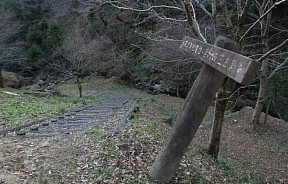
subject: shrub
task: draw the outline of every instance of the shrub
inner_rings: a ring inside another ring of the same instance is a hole
[[[49,49],[53,48],[62,41],[62,29],[60,25],[56,22],[50,22],[49,24],[48,22],[48,27],[46,31],[46,34],[43,40],[43,48],[45,49]]]
[[[39,58],[41,55],[42,54],[41,49],[39,46],[35,45],[34,45],[28,49],[26,55],[27,58],[31,60],[36,62]]]
[[[29,28],[28,30],[27,37],[27,41],[32,44],[34,44],[41,45],[42,43],[42,39],[44,35],[44,33],[40,30],[33,28]]]

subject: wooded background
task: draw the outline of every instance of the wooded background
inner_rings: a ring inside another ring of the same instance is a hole
[[[231,38],[241,44],[241,54],[252,58],[262,63],[261,67],[256,78],[250,86],[244,87],[236,84],[232,91],[224,95],[238,106],[249,105],[256,106],[252,120],[254,124],[259,124],[259,113],[263,111],[287,121],[288,93],[287,47],[288,29],[288,2],[284,0],[266,0],[262,1],[254,0],[223,0],[219,1],[211,0],[194,1],[184,0],[177,1],[147,0],[134,1],[84,0],[2,0],[0,4],[0,65],[4,70],[16,72],[21,78],[23,86],[37,82],[33,78],[45,80],[52,76],[74,76],[78,79],[93,74],[101,75],[109,78],[115,76],[129,84],[153,93],[165,93],[182,97],[186,96],[201,67],[200,62],[180,50],[179,46],[184,36],[190,36],[212,44],[218,35],[223,35]]]

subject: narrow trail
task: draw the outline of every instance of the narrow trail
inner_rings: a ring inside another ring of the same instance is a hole
[[[39,177],[44,174],[47,169],[51,172],[57,171],[57,163],[63,163],[68,167],[72,166],[65,162],[68,156],[70,160],[77,161],[81,155],[87,154],[86,146],[90,146],[91,137],[86,137],[90,131],[97,136],[97,131],[102,130],[120,135],[119,133],[122,127],[125,126],[129,117],[134,110],[135,104],[137,104],[135,97],[131,95],[121,94],[111,91],[89,91],[89,94],[84,95],[100,96],[101,99],[93,103],[88,104],[84,107],[75,109],[62,114],[47,118],[40,119],[31,123],[25,123],[28,125],[14,131],[15,127],[7,131],[0,130],[0,184],[29,183],[34,183],[36,176]],[[58,166],[63,170],[62,165]],[[80,135],[86,135],[83,137]]]
[[[125,118],[125,115],[133,105],[134,99],[132,96],[126,95],[121,95],[116,93],[110,92],[101,93],[102,100],[89,104],[85,107],[70,111],[63,114],[59,115],[49,118],[45,118],[36,122],[36,123],[16,131],[4,137],[16,137],[23,138],[25,137],[30,138],[47,137],[51,137],[61,135],[65,135],[74,134],[86,130],[86,129],[95,127],[98,128],[102,128],[106,130],[114,129],[118,127],[109,127],[110,122],[119,122],[119,127],[123,118]]]

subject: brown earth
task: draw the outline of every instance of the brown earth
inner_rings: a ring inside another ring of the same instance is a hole
[[[233,119],[227,120],[223,127],[222,144],[220,153],[226,156],[234,162],[235,166],[240,166],[248,175],[252,175],[255,170],[266,177],[266,181],[275,181],[284,183],[288,182],[288,138],[287,133],[288,127],[288,123],[282,120],[269,116],[266,124],[260,124],[254,131],[252,128],[250,122],[252,116],[253,110],[243,108]],[[264,113],[262,113],[261,121],[264,122]]]
[[[0,148],[0,184],[15,183],[136,183],[147,183],[147,176],[148,170],[171,128],[162,123],[163,113],[155,109],[152,103],[161,106],[180,106],[184,100],[172,97],[168,97],[163,100],[159,99],[155,96],[149,100],[144,99],[140,106],[140,111],[132,122],[132,126],[125,128],[120,135],[100,130],[88,130],[80,134],[43,139],[20,139],[16,137],[5,138],[1,137]],[[268,116],[267,124],[260,124],[256,131],[251,129],[250,118],[254,109],[244,108],[238,112],[227,115],[222,131],[222,138],[218,162],[206,155],[213,113],[213,107],[211,107],[203,121],[203,127],[199,129],[191,146],[181,165],[179,170],[171,183],[194,183],[194,178],[198,178],[197,182],[212,183],[288,183],[288,138],[287,134],[288,126],[287,122]],[[128,150],[122,150],[115,145],[122,142],[129,144]],[[114,127],[113,123],[105,126]]]

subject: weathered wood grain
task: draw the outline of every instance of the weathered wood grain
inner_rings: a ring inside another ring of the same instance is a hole
[[[235,81],[244,85],[249,85],[254,78],[257,70],[260,66],[260,63],[250,58],[228,50],[207,43],[188,37],[184,37],[180,48],[185,51],[189,53],[193,56],[199,59],[210,66],[223,73],[227,76],[235,80]]]

